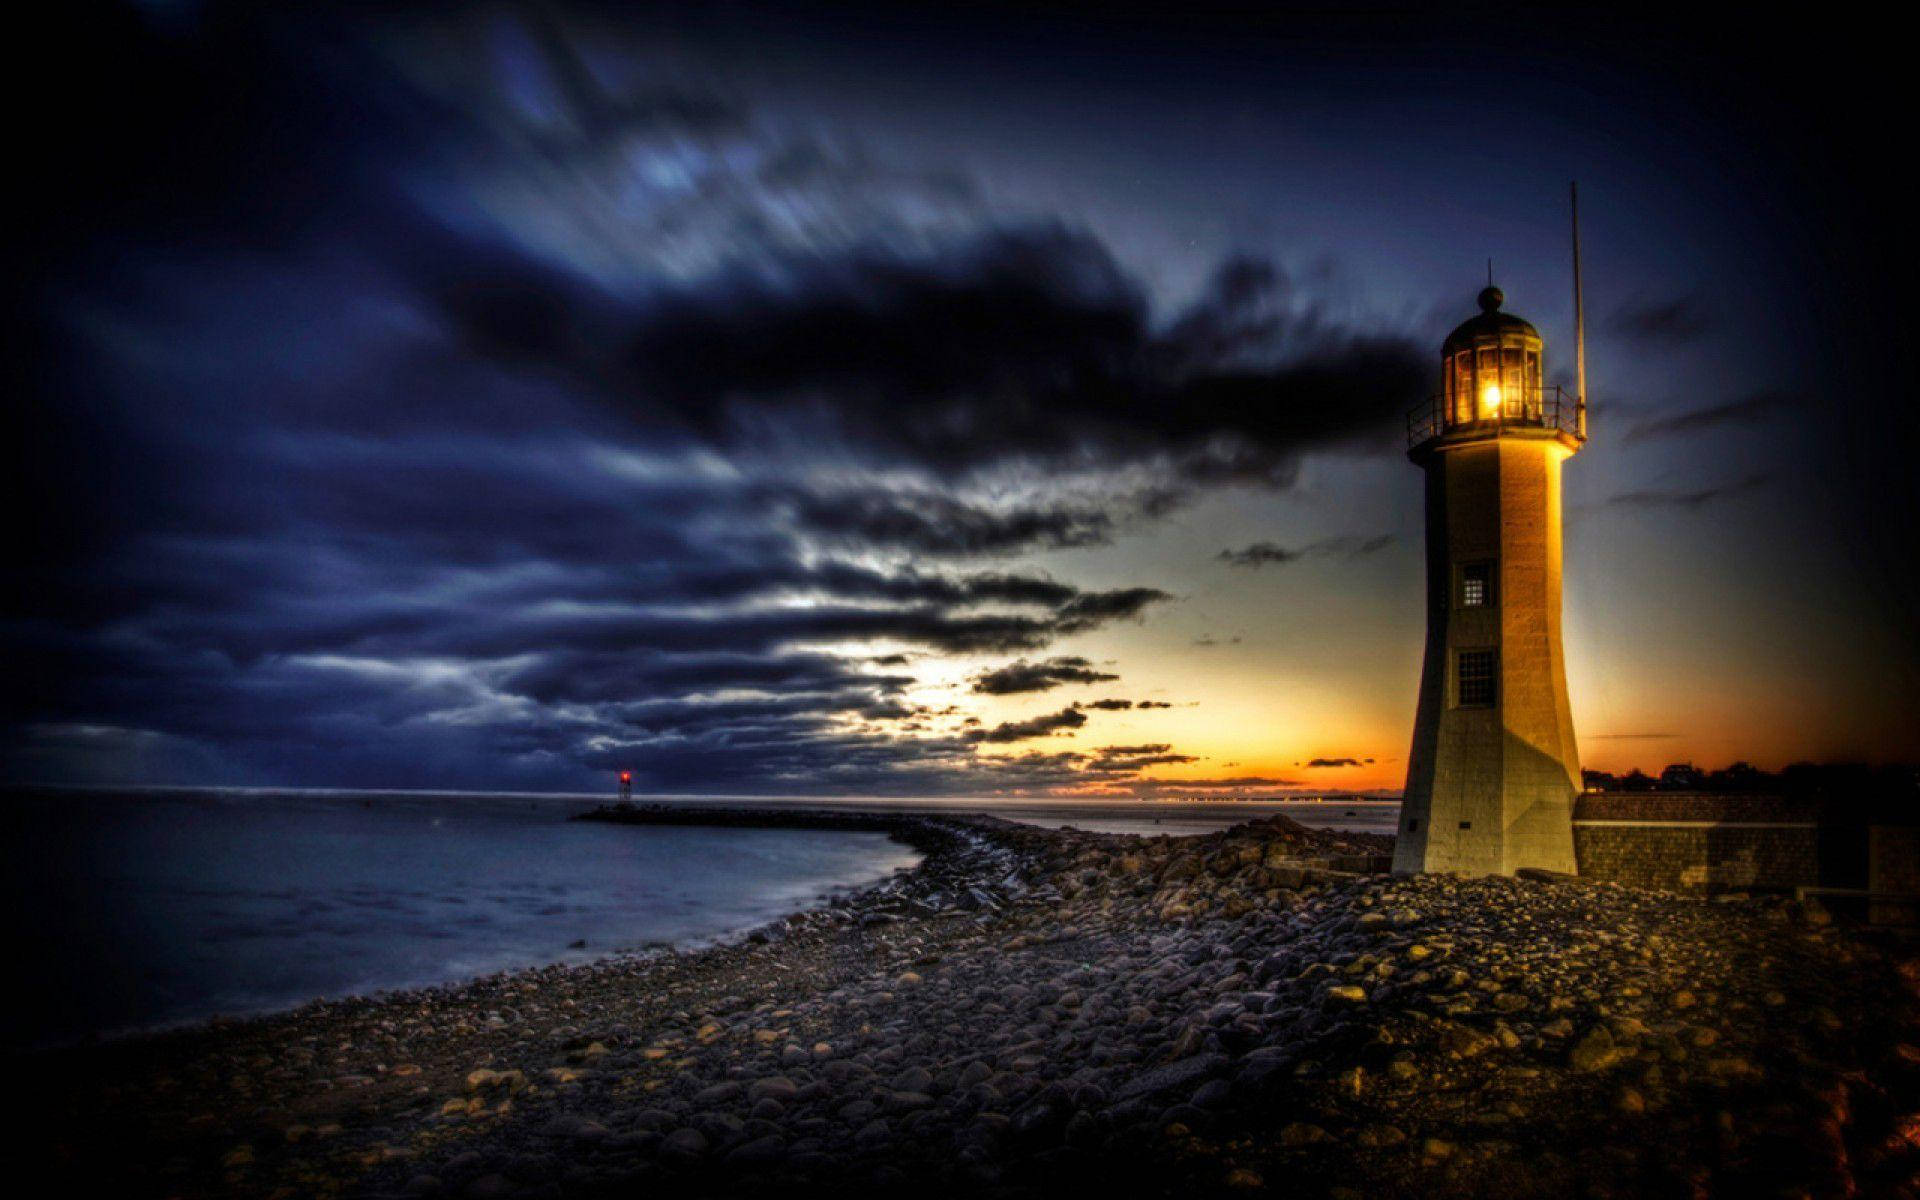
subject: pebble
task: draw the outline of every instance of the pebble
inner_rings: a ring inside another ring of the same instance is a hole
[[[1624,1057],[1624,1053],[1616,1044],[1612,1035],[1604,1025],[1597,1025],[1579,1038],[1568,1052],[1568,1065],[1573,1071],[1583,1073],[1601,1071],[1613,1066]]]
[[[692,1128],[680,1128],[665,1136],[661,1144],[661,1152],[664,1157],[684,1160],[697,1158],[705,1153],[708,1147],[708,1139],[699,1131]]]

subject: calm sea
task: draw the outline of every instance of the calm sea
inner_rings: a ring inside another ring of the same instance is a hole
[[[206,1019],[281,1010],[315,998],[457,981],[504,969],[719,939],[807,905],[834,891],[870,885],[917,861],[916,854],[876,833],[611,827],[567,821],[598,798],[357,793],[219,791],[0,795],[0,899],[13,933],[14,985],[0,994],[0,1044],[16,1048]],[[1109,802],[835,801],[827,807],[989,812],[1038,824],[1152,834],[1198,834],[1279,810],[1315,825],[1392,831],[1398,805],[1377,803],[1177,805]],[[707,799],[673,802],[817,806],[819,801]]]

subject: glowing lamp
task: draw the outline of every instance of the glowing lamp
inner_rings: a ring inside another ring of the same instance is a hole
[[[1528,321],[1502,310],[1505,295],[1496,287],[1489,286],[1478,295],[1480,314],[1459,325],[1448,337],[1443,348],[1443,398],[1437,432],[1460,427],[1480,428],[1482,422],[1538,422],[1543,406],[1542,338]]]

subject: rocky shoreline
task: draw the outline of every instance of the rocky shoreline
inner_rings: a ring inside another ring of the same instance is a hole
[[[1045,830],[982,817],[808,814],[885,830],[926,855],[917,870],[714,948],[501,974],[462,985],[314,1005],[283,1015],[14,1060],[34,1082],[33,1112],[16,1129],[72,1192],[173,1196],[734,1196],[866,1191],[1023,1196],[1096,1186],[1115,1194],[1911,1196],[1920,1161],[1920,960],[1913,945],[1831,925],[1819,911],[1776,899],[1702,901],[1575,881],[1388,877],[1343,869],[1376,861],[1387,839],[1307,830],[1281,817],[1179,840]],[[799,814],[628,809],[595,814],[610,823],[791,823]]]

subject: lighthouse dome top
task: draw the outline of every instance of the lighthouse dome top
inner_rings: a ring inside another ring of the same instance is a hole
[[[1516,315],[1500,311],[1505,299],[1504,294],[1498,287],[1488,286],[1479,293],[1477,300],[1481,312],[1458,326],[1449,334],[1443,348],[1443,354],[1452,354],[1455,350],[1478,344],[1499,344],[1503,341],[1530,341],[1536,350],[1541,342],[1540,334],[1531,323]]]
[[[1545,382],[1543,337],[1529,321],[1502,310],[1504,294],[1491,284],[1478,294],[1480,312],[1451,331],[1443,347],[1441,393],[1415,406],[1408,414],[1408,447],[1417,460],[1431,451],[1497,438],[1548,438],[1563,442],[1570,451],[1577,450],[1585,437],[1582,401]]]

